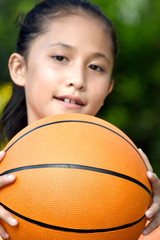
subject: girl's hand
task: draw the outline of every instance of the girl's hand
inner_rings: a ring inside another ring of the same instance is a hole
[[[143,235],[147,235],[159,226],[160,226],[160,180],[156,174],[154,173],[152,168],[147,157],[141,149],[139,149],[139,153],[140,153],[144,161],[145,162],[148,169],[147,176],[151,184],[152,188],[152,204],[148,210],[147,210],[145,214],[147,218],[150,222],[145,228],[143,231]]]
[[[10,225],[12,226],[16,226],[18,223],[18,221],[14,218],[13,217],[11,214],[0,205],[0,219],[2,219]],[[5,175],[0,177],[0,188],[5,187],[5,186],[14,182],[16,178],[15,175]],[[7,233],[2,225],[0,225],[0,236],[5,239],[9,238],[9,237],[8,233]],[[2,151],[0,153],[0,162],[1,162],[5,155],[5,153],[6,152]]]

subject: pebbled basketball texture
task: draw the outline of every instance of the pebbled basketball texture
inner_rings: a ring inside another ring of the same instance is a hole
[[[18,133],[6,146],[6,155],[0,166],[1,175],[11,173],[17,176],[16,182],[2,189],[0,198],[1,204],[4,208],[11,212],[19,222],[18,227],[12,227],[5,223],[3,224],[10,235],[11,240],[26,240],[30,239],[41,240],[137,240],[141,233],[146,223],[146,219],[144,215],[150,204],[151,198],[151,187],[146,175],[147,169],[134,143],[123,132],[113,125],[96,117],[80,114],[63,114],[45,118],[31,124]]]

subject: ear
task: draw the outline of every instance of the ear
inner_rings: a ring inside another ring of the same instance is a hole
[[[25,80],[24,75],[26,68],[26,63],[24,57],[17,53],[14,53],[10,56],[8,65],[9,69],[10,75],[13,81],[16,85],[23,86],[25,85]]]
[[[111,78],[110,83],[108,87],[107,96],[112,92],[114,85],[115,81],[112,79]]]
[[[109,84],[105,98],[111,93],[114,86],[115,81],[112,79],[111,79]],[[101,106],[105,105],[104,104],[104,102],[103,102]]]

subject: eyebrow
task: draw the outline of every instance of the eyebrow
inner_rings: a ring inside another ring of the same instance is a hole
[[[74,47],[70,45],[60,42],[56,42],[58,43],[50,44],[49,47],[60,46],[67,49],[74,49]],[[97,58],[95,57],[100,58],[104,58],[110,65],[111,62],[109,58],[109,57],[102,53],[98,52],[96,53],[95,54],[94,52],[93,57]]]
[[[58,42],[59,43],[50,44],[49,47],[60,46],[65,47],[63,48],[68,48],[72,49],[75,48],[69,45],[64,43]]]
[[[94,53],[93,56],[99,58],[103,58],[109,63],[111,63],[110,59],[109,58],[109,57],[102,53],[96,52],[98,53]]]

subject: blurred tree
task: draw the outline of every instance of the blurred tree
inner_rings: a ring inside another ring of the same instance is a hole
[[[120,51],[114,74],[114,78],[116,82],[113,93],[107,98],[104,106],[98,115],[119,127],[135,142],[138,147],[141,147],[148,156],[156,173],[160,176],[160,106],[160,49],[160,0],[155,0],[92,0],[101,7],[112,20],[116,28],[120,47]],[[9,56],[15,50],[15,46],[18,29],[15,26],[16,15],[20,12],[28,11],[39,0],[1,0],[0,3],[0,90],[4,83],[10,81],[7,68],[7,64]],[[5,105],[2,102],[2,91],[0,91],[1,96],[0,101],[0,109]]]
[[[10,55],[14,50],[15,52],[16,45],[15,47],[18,31],[18,25],[17,27],[18,16],[19,16],[31,9],[32,5],[33,7],[37,1],[31,0],[14,0],[16,1],[10,0],[0,0],[0,84],[2,81],[2,83],[10,80],[8,73],[7,64],[8,66],[8,59]]]
[[[109,121],[121,128],[134,142],[146,152],[153,166],[156,173],[160,176],[160,106],[160,41],[160,1],[156,0],[122,0],[124,1],[117,0],[115,1],[106,1],[108,2],[99,1],[99,3],[112,20],[117,29],[120,47],[120,52],[115,73],[116,85],[114,90],[110,97],[106,99],[106,103],[99,115]]]

